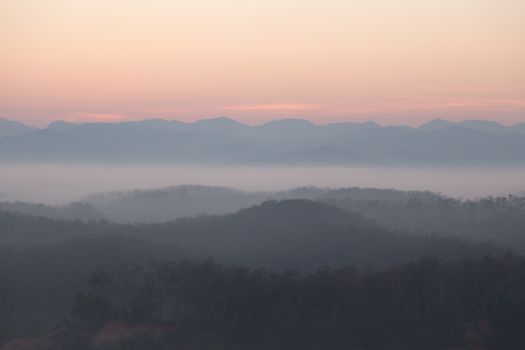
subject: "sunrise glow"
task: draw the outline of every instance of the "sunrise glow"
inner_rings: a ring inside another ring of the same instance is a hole
[[[38,125],[57,119],[76,121],[111,121],[152,118],[191,120],[224,114],[250,124],[285,117],[304,117],[319,123],[349,120],[374,120],[387,124],[399,123],[417,124],[435,117],[457,120],[470,119],[493,119],[508,124],[524,121],[525,111],[525,2],[520,0],[435,0],[423,1],[401,0],[306,0],[225,1],[203,0],[186,1],[140,0],[20,0],[16,1],[0,0],[0,116]]]

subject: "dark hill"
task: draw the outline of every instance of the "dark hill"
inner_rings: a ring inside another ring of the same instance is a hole
[[[4,212],[0,212],[0,245],[48,245],[69,241],[74,238],[98,239],[109,236],[116,240],[136,239],[149,246],[155,246],[158,256],[152,257],[160,259],[169,258],[210,258],[226,264],[241,264],[254,267],[307,270],[327,266],[339,266],[349,264],[365,267],[381,268],[406,262],[422,256],[433,256],[444,259],[453,259],[495,252],[493,247],[483,244],[474,244],[458,239],[446,238],[389,231],[358,215],[325,203],[304,200],[266,201],[268,202],[223,216],[208,216],[180,219],[162,224],[128,225],[111,224],[103,221],[78,222],[41,218]]]
[[[3,336],[10,339],[17,334],[17,329],[36,331],[50,328],[67,317],[76,291],[86,289],[86,276],[97,269],[116,270],[130,283],[134,283],[138,266],[147,267],[168,261],[181,262],[188,259],[197,260],[211,259],[221,263],[283,271],[291,269],[305,272],[327,267],[335,268],[345,265],[355,265],[361,272],[368,267],[381,270],[426,257],[433,257],[447,261],[490,254],[499,255],[500,250],[490,245],[434,236],[419,236],[389,231],[357,215],[327,204],[305,200],[266,201],[260,205],[222,216],[207,216],[177,220],[162,224],[122,225],[98,221],[82,222],[45,218],[0,211],[0,311],[0,343]]]

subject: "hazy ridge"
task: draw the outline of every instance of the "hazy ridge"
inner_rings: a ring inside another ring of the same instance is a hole
[[[402,191],[390,189],[358,188],[328,188],[304,187],[281,191],[267,192],[261,191],[253,192],[224,187],[185,185],[173,187],[145,190],[122,191],[93,194],[68,205],[54,206],[24,202],[0,202],[0,210],[35,216],[66,220],[95,221],[103,220],[123,224],[152,224],[169,222],[173,220],[210,215],[225,215],[272,200],[310,200],[320,202],[358,214],[386,228],[421,234],[433,233],[448,237],[456,237],[480,242],[491,241],[518,252],[525,252],[525,197],[515,196],[487,197],[471,200],[463,200],[445,196],[427,191]]]
[[[117,123],[91,123],[79,124],[57,121],[42,129],[22,128],[17,132],[8,131],[6,119],[0,125],[0,150],[0,160],[7,162],[89,162],[209,164],[321,164],[343,165],[356,164],[409,165],[420,164],[459,165],[501,164],[514,165],[525,165],[525,127],[523,123],[508,127],[495,122],[472,120],[456,123],[440,120],[434,120],[417,128],[405,126],[380,126],[373,122],[318,125],[302,119],[285,119],[273,121],[259,126],[250,126],[225,117],[220,117],[188,123],[160,119]]]

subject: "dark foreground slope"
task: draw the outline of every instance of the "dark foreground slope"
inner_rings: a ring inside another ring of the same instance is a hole
[[[70,319],[50,335],[7,342],[1,350],[100,349],[126,350],[143,349],[159,350],[176,349],[200,350],[223,349],[334,349],[376,350],[389,349],[416,349],[423,350],[456,349],[518,350],[525,348],[525,337],[521,329],[525,321],[525,263],[523,259],[508,255],[500,258],[469,259],[451,263],[442,263],[428,259],[376,273],[361,273],[350,267],[330,270],[326,269],[311,274],[279,273],[218,265],[210,262],[184,262],[161,264],[144,270],[110,271],[98,270],[89,277],[90,288],[77,294],[71,308]]]
[[[501,251],[488,244],[475,244],[460,240],[433,236],[417,236],[389,231],[359,216],[326,204],[302,200],[272,201],[225,216],[209,216],[178,220],[163,224],[135,225],[119,225],[106,222],[73,222],[33,217],[9,213],[0,213],[0,316],[0,330],[5,338],[49,329],[68,315],[75,293],[86,288],[86,276],[98,269],[118,270],[131,274],[138,267],[146,268],[152,264],[187,259],[200,260],[212,259],[220,263],[281,271],[293,269],[299,271],[314,271],[327,266],[335,268],[351,264],[361,271],[368,269],[379,270],[396,266],[425,257],[433,257],[447,261],[456,261],[463,258],[484,256],[488,254],[499,255]],[[131,288],[120,288],[123,296]]]

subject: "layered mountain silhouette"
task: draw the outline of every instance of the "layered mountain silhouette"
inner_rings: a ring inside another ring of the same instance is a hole
[[[457,199],[426,191],[402,191],[390,189],[360,188],[331,188],[303,187],[273,192],[248,192],[231,188],[191,185],[182,185],[173,187],[93,194],[71,204],[58,206],[21,202],[0,202],[0,211],[61,220],[73,220],[85,223],[102,221],[122,224],[155,225],[178,220],[187,223],[188,217],[197,218],[213,215],[225,215],[269,201],[312,200],[357,214],[386,228],[412,232],[418,235],[432,233],[447,237],[455,237],[479,242],[490,241],[513,252],[525,253],[525,196],[515,195],[500,197],[487,197],[470,200]],[[313,213],[301,221],[307,221],[317,215]]]
[[[181,185],[172,187],[153,189],[139,189],[131,191],[99,193],[93,194],[79,200],[86,205],[87,212],[74,218],[83,220],[93,218],[93,208],[109,221],[121,223],[160,223],[184,217],[190,217],[204,215],[217,215],[226,214],[270,200],[300,199],[328,201],[345,203],[351,199],[363,203],[367,201],[391,201],[398,204],[405,203],[410,200],[429,201],[445,198],[437,194],[426,191],[400,191],[388,189],[358,188],[341,188],[337,189],[312,187],[302,187],[286,190],[271,192],[258,191],[254,192],[243,191],[232,188],[194,185]],[[17,202],[13,203],[5,202],[0,202],[0,210],[14,211],[34,215],[40,215],[47,206]],[[79,207],[81,203],[76,203],[63,207],[53,207],[46,211],[52,213],[72,213],[72,207]],[[72,218],[63,214],[60,218]],[[56,214],[46,216],[58,218]]]
[[[418,128],[403,126],[380,126],[373,122],[359,123],[340,123],[317,125],[303,119],[287,119],[272,121],[259,126],[250,126],[225,117],[220,117],[187,123],[159,119],[117,123],[90,123],[78,124],[61,121],[52,122],[45,129],[36,129],[14,122],[0,119],[0,160],[14,162],[40,161],[79,162],[142,162],[224,164],[332,164],[336,165],[359,164],[401,165],[420,164],[458,165],[497,164],[525,164],[525,123],[508,127],[495,122],[472,120],[457,123],[438,119],[429,122]]]
[[[282,201],[270,201],[221,216],[203,216],[192,218],[184,218],[164,223],[144,225],[123,225],[92,221],[87,222],[59,220],[0,211],[0,245],[21,246],[43,245],[51,247],[55,244],[80,245],[82,249],[120,247],[124,254],[139,254],[145,257],[154,251],[157,258],[211,258],[225,263],[280,269],[296,268],[300,270],[351,264],[362,267],[368,266],[383,267],[407,262],[420,256],[434,256],[446,259],[452,259],[500,252],[499,248],[486,244],[471,243],[460,239],[442,238],[435,236],[402,234],[383,228],[359,215],[325,203],[306,200],[286,200]],[[112,251],[110,255],[118,257],[118,253]]]

